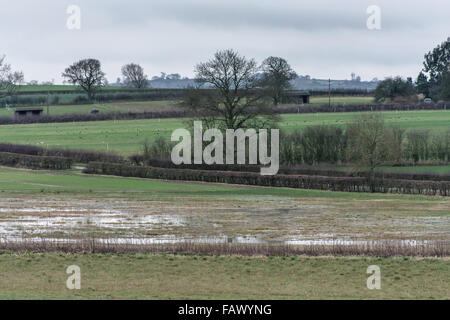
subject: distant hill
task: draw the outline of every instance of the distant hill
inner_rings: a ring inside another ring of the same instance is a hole
[[[192,79],[188,79],[184,78],[186,79],[160,79],[150,80],[148,81],[151,88],[159,88],[172,89],[194,87],[196,84],[194,80]]]
[[[331,90],[344,89],[351,89],[373,91],[376,87],[379,82],[373,81],[332,80],[331,81]],[[328,80],[318,79],[312,79],[298,78],[290,82],[294,89],[298,89],[320,91],[328,91],[329,84]],[[172,79],[161,79],[149,80],[149,85],[153,88],[164,88],[171,89],[193,87],[196,85],[194,79],[185,79],[187,78],[178,80]]]
[[[365,90],[370,91],[374,90],[379,82],[373,81],[363,81],[341,80],[331,80],[331,90],[344,89],[348,89]],[[311,79],[297,78],[291,82],[293,87],[296,89],[312,90],[319,91],[328,91],[329,87],[329,80],[317,79]]]

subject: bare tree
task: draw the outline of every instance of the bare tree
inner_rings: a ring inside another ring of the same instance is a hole
[[[186,96],[184,104],[188,106],[194,118],[202,120],[205,126],[222,129],[255,128],[273,127],[278,120],[267,98],[267,94],[259,88],[257,76],[259,69],[254,59],[248,59],[229,49],[216,52],[213,59],[203,63],[199,63],[195,68],[197,88],[190,90]],[[210,89],[204,89],[205,85]]]
[[[381,114],[364,114],[359,116],[348,126],[347,133],[347,160],[355,164],[357,169],[369,169],[370,174],[369,179],[371,190],[374,191],[375,187],[374,181],[375,177],[375,169],[383,165],[388,161],[395,160],[395,155],[391,154],[392,150],[389,146],[392,141],[388,130],[386,130],[384,118]]]
[[[147,77],[144,73],[144,69],[139,65],[137,64],[131,63],[122,67],[122,72],[124,79],[125,84],[130,85],[136,88],[144,88],[148,86],[148,81]]]
[[[24,77],[22,72],[12,72],[10,64],[5,63],[5,56],[0,58],[0,98],[12,95],[16,92],[18,85],[24,81]]]
[[[91,101],[95,94],[104,83],[105,79],[105,73],[101,71],[101,64],[99,60],[93,59],[85,59],[77,62],[65,69],[65,72],[61,74],[65,78],[67,78],[69,83],[76,84],[80,86],[87,93],[89,101],[90,99]]]
[[[262,83],[261,81],[262,86],[270,90],[274,105],[278,105],[281,101],[284,90],[291,88],[290,81],[296,78],[298,76],[285,59],[278,57],[272,57],[272,56],[263,61],[261,68],[263,72]]]

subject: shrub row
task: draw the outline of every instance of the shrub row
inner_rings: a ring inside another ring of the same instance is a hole
[[[28,155],[37,156],[44,156],[68,158],[72,160],[73,162],[86,163],[93,161],[116,162],[122,162],[125,160],[120,156],[115,154],[109,153],[88,151],[78,150],[54,149],[48,149],[40,147],[34,146],[0,143],[0,152],[4,152],[11,153]]]
[[[52,91],[49,95],[47,91],[17,91],[14,96],[11,96],[0,99],[0,105],[3,106],[7,105],[15,107],[21,106],[45,105],[49,102],[52,104],[82,104],[93,103],[87,97],[85,91],[75,90],[66,90],[62,91]],[[182,99],[186,91],[181,89],[120,89],[116,90],[102,90],[97,93],[94,98],[94,102],[107,102],[128,100],[129,101],[143,101],[166,100],[171,100]]]
[[[128,120],[143,119],[166,118],[178,118],[185,117],[186,113],[185,111],[180,111],[173,110],[169,111],[140,112],[114,113],[83,114],[50,115],[23,117],[0,117],[0,125],[19,124],[44,123],[80,122],[114,120]]]
[[[15,107],[22,106],[24,106],[43,105],[47,103],[47,97],[45,96],[19,96],[15,95],[10,97],[2,98],[0,100],[0,105],[4,107],[6,106],[6,105]]]
[[[166,89],[162,88],[161,89],[155,88],[134,88],[119,87],[112,89],[103,89],[97,92],[100,94],[105,94],[128,93],[153,93],[159,96],[164,96],[177,95],[181,97],[186,91],[186,89],[178,89],[170,88]],[[75,89],[59,90],[60,89],[52,90],[30,90],[22,89],[15,92],[15,95],[45,95],[50,94],[50,96],[58,95],[75,94],[82,94],[86,95],[86,92],[81,89],[73,88]]]
[[[183,96],[187,90],[182,88],[177,89],[175,88],[140,88],[142,89],[132,88],[119,87],[112,89],[104,89],[99,92],[103,94],[128,93],[153,93],[166,96],[173,95]],[[48,93],[51,95],[74,94],[86,94],[83,90],[79,89],[65,90],[30,90],[22,89],[18,91],[17,90],[16,95],[47,95]],[[365,96],[373,94],[373,90],[361,89],[332,89],[331,91],[332,95],[351,96]],[[329,93],[328,90],[309,90],[309,93],[313,96],[328,96]]]
[[[318,106],[310,105],[305,105],[294,107],[280,107],[275,112],[280,114],[301,113],[315,113],[338,112],[348,112],[371,111],[403,111],[426,110],[446,110],[450,108],[450,102],[442,102],[440,103],[432,103],[428,104],[422,103],[403,103],[381,104],[361,104],[331,105],[333,106],[325,105]]]
[[[67,158],[58,157],[40,156],[29,155],[10,153],[4,152],[0,152],[0,165],[15,167],[22,167],[36,169],[46,169],[59,170],[70,169],[72,164],[72,160]]]
[[[363,137],[364,127],[351,123],[345,130],[330,126],[312,126],[288,133],[282,132],[280,142],[280,163],[289,165],[306,164],[355,162],[358,157],[355,146],[360,145],[362,141],[355,141],[359,137]],[[383,162],[398,164],[412,160],[416,163],[434,161],[448,164],[450,160],[450,131],[438,132],[433,133],[428,130],[404,129],[396,127],[384,127],[381,133],[383,137],[378,144],[380,150],[378,154],[384,154]],[[373,132],[366,132],[365,134],[373,134]]]
[[[175,165],[172,161],[165,159],[150,159],[145,162],[142,156],[136,155],[129,157],[133,164],[140,165],[144,164],[153,167],[177,169],[207,170],[212,171],[224,171],[247,172],[254,172],[259,173],[261,166],[257,165],[237,165],[215,164],[211,165],[203,164],[187,164]],[[350,172],[352,171],[327,169],[318,167],[304,166],[295,166],[281,165],[279,169],[279,174],[292,175],[304,175],[336,177],[369,177],[369,171]],[[441,175],[432,173],[411,173],[389,172],[376,172],[375,177],[379,179],[421,180],[430,181],[450,181],[450,174],[445,174]]]
[[[218,183],[239,184],[265,186],[272,187],[281,187],[351,192],[389,192],[415,194],[438,195],[448,196],[450,193],[450,182],[419,181],[405,180],[397,180],[391,179],[387,180],[377,179],[371,185],[366,178],[358,177],[333,177],[298,175],[286,175],[280,174],[273,176],[263,176],[258,173],[250,172],[215,171],[205,170],[175,169],[133,166],[121,164],[90,162],[84,172],[94,174],[117,175],[117,176],[147,178],[173,180],[196,181]]]
[[[364,89],[339,89],[335,88],[337,89],[331,89],[331,92],[332,96],[340,95],[341,96],[365,96],[372,95],[374,90]],[[329,91],[327,90],[309,90],[310,94],[313,96],[327,96],[329,95]]]

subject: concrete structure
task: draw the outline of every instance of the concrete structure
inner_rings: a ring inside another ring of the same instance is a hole
[[[286,90],[284,94],[285,96],[283,103],[305,104],[309,104],[310,102],[310,94],[308,91],[296,90]]]

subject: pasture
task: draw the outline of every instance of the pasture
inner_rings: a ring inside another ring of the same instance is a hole
[[[228,241],[247,243],[258,241],[289,241],[293,243],[330,240],[334,237],[349,240],[364,239],[419,240],[423,239],[448,240],[450,202],[447,198],[384,194],[361,194],[307,190],[174,182],[128,178],[84,175],[75,170],[59,172],[26,170],[0,167],[0,227],[2,238],[41,239],[102,238],[123,240],[129,238],[154,241],[187,240]],[[364,257],[317,257],[295,256],[263,257],[153,254],[81,254],[12,252],[0,251],[0,299],[219,299],[448,299],[448,258]],[[81,290],[68,291],[65,285],[67,277],[66,268],[74,264],[80,266],[82,275]],[[380,266],[382,273],[382,290],[367,290],[367,267],[374,264]]]
[[[361,104],[367,104],[374,103],[374,97],[372,96],[331,96],[331,105],[338,105]],[[310,100],[310,104],[313,105],[329,105],[329,100],[328,96],[311,96]]]
[[[96,239],[105,241],[155,243],[199,242],[203,243],[314,245],[341,243],[345,245],[370,241],[390,241],[394,243],[411,243],[425,241],[449,241],[450,205],[449,198],[408,195],[357,193],[168,181],[82,174],[80,170],[50,171],[0,167],[0,241],[20,240],[75,241],[79,239]],[[0,299],[26,299],[37,298],[60,299],[295,299],[447,299],[449,294],[446,280],[449,276],[448,258],[376,257],[355,256],[339,257],[278,256],[260,257],[136,253],[132,254],[92,254],[36,253],[0,251]],[[168,138],[174,129],[186,127],[185,118],[11,125],[0,126],[1,141],[45,147],[107,151],[128,155],[139,152],[143,141],[161,136]],[[450,111],[413,111],[409,112],[384,112],[387,125],[440,132],[448,129]],[[314,125],[334,125],[344,127],[359,113],[282,114],[280,128],[290,131]],[[102,112],[143,111],[177,107],[175,102],[170,106],[165,102],[132,102],[120,104],[105,104]],[[82,290],[68,291],[65,286],[67,265],[80,265],[82,274]],[[374,263],[382,268],[382,290],[368,290],[366,268]],[[448,173],[448,166],[427,166],[419,170],[440,173]],[[92,105],[69,106],[78,112],[89,112]],[[68,106],[54,106],[51,112],[66,113]],[[418,168],[382,168],[401,172]]]
[[[76,114],[84,114],[89,113],[94,109],[98,109],[101,113],[120,112],[137,112],[175,110],[180,108],[179,103],[181,101],[171,100],[163,101],[138,101],[116,102],[106,103],[84,104],[78,104],[50,105],[48,109],[49,115]],[[373,102],[373,97],[352,97],[339,96],[333,97],[331,101],[332,105],[366,104]],[[328,97],[313,97],[311,99],[311,105],[313,106],[328,105]],[[14,108],[0,108],[0,116],[14,116]],[[69,94],[65,94],[60,96],[60,102],[65,102],[73,100],[73,95]],[[77,88],[70,86],[56,86],[62,90],[74,90]],[[118,87],[109,87],[108,91],[114,90]],[[29,91],[38,90],[35,86]],[[44,106],[46,113],[48,108]]]
[[[51,115],[78,114],[89,114],[93,109],[97,109],[102,113],[131,112],[144,112],[155,111],[174,110],[178,109],[179,101],[148,101],[142,102],[134,101],[132,102],[122,102],[98,104],[61,105],[53,105],[48,107],[48,114]],[[14,116],[14,108],[0,108],[0,116]],[[47,114],[47,107],[44,106],[44,113]]]
[[[102,151],[112,151],[124,155],[129,155],[139,152],[143,141],[147,138],[150,142],[160,135],[169,139],[173,130],[186,127],[185,119],[148,119],[144,120],[124,120],[89,122],[55,123],[16,125],[0,125],[0,141],[19,144],[24,144],[54,148],[84,149]],[[438,132],[448,130],[450,121],[450,111],[421,111],[383,112],[388,126],[397,126],[407,129],[420,129]],[[314,114],[285,114],[281,116],[280,128],[289,132],[294,130],[316,125],[330,125],[344,127],[359,113],[318,113]]]
[[[449,260],[440,259],[383,258],[277,257],[201,256],[134,254],[117,255],[109,254],[97,254],[17,253],[0,252],[0,267],[2,271],[0,285],[0,299],[263,299],[449,299],[448,280],[450,276]],[[378,265],[382,271],[382,290],[368,290],[366,286],[367,277],[366,270],[369,265]],[[67,275],[65,271],[69,265],[78,265],[81,270],[81,290],[67,290],[66,285]]]

